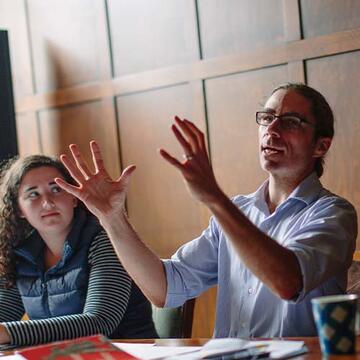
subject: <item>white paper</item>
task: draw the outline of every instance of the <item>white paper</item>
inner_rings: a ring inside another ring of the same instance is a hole
[[[213,355],[220,355],[226,352],[245,349],[253,347],[260,347],[264,346],[267,351],[270,351],[270,358],[277,359],[282,359],[296,354],[301,351],[307,352],[305,347],[304,349],[304,341],[271,340],[267,341],[252,341],[235,338],[227,338],[223,339],[213,339],[206,343],[199,352],[187,354],[182,354],[172,357],[173,360],[198,360],[202,359],[206,356]]]
[[[228,351],[239,349],[243,349],[255,346],[266,346],[266,350],[270,352],[270,358],[276,359],[280,359],[288,357],[297,354],[300,350],[304,349],[304,341],[275,340],[257,341],[250,341],[242,339],[231,338],[227,339],[213,339],[204,345],[203,349],[214,349],[214,354],[216,349],[223,352]]]
[[[292,355],[294,355],[301,350],[304,349],[304,342],[302,341],[298,341],[278,340],[272,340],[268,341],[253,341],[253,343],[257,343],[266,344],[268,345],[268,349],[270,352],[270,357],[274,359],[279,359],[288,357]]]
[[[236,338],[226,338],[222,339],[218,338],[208,341],[203,347],[197,346],[160,346],[153,344],[125,343],[112,343],[116,346],[134,356],[144,360],[170,359],[177,360],[194,360],[203,359],[205,356],[218,355],[228,352],[238,350],[254,347],[265,347],[270,353],[270,358],[277,359],[285,358],[296,354],[300,351],[304,349],[304,341],[298,341],[277,340],[259,341],[252,341]]]
[[[130,354],[141,359],[146,360],[150,360],[161,359],[181,354],[188,353],[201,350],[201,346],[158,346],[154,344],[125,343],[113,343],[113,345]]]

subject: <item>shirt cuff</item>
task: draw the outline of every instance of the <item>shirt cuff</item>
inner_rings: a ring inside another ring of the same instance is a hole
[[[10,345],[20,345],[18,337],[16,335],[16,325],[12,325],[12,322],[7,322],[2,324],[6,329],[8,332],[10,339]]]
[[[179,291],[179,287],[182,288],[182,286],[177,286],[179,281],[176,280],[176,272],[173,264],[171,259],[165,259],[167,260],[162,260],[164,267],[166,275],[167,283],[167,292],[164,307],[177,307],[183,305],[187,299],[186,295],[183,291]]]
[[[302,280],[302,287],[300,291],[292,298],[288,301],[295,303],[300,303],[306,296],[310,290],[308,286],[309,280],[307,275],[306,266],[306,261],[303,257],[303,252],[298,250],[299,249],[291,249],[295,255],[298,261],[300,267]]]

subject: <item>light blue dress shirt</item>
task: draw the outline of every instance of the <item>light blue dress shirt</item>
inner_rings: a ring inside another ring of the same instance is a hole
[[[303,289],[293,301],[282,300],[273,293],[246,268],[214,217],[210,221],[209,227],[197,238],[181,247],[171,258],[163,261],[166,273],[168,286],[165,306],[170,307],[181,306],[187,299],[196,297],[210,286],[218,285],[215,330],[214,337],[268,337],[291,336],[310,336],[317,335],[313,319],[310,299],[319,296],[342,293],[346,290],[347,270],[351,263],[357,235],[357,218],[355,209],[349,202],[323,188],[316,174],[312,172],[271,215],[264,197],[268,187],[267,181],[254,193],[246,196],[236,196],[232,200],[256,226],[280,244],[293,251],[300,264],[303,280]]]

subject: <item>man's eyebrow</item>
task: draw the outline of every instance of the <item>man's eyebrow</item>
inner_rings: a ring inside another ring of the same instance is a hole
[[[281,114],[282,116],[287,115],[292,115],[296,116],[300,118],[304,118],[305,117],[301,114],[297,112],[293,111],[288,111],[290,112],[285,112],[282,114]],[[269,112],[270,113],[275,114],[275,110],[274,109],[265,107],[264,110],[265,112]]]
[[[275,110],[271,108],[266,107],[265,106],[263,110],[270,113],[275,113]]]
[[[290,111],[283,114],[284,115],[292,115],[296,116],[300,118],[301,118],[305,117],[301,114],[297,112],[293,111]]]

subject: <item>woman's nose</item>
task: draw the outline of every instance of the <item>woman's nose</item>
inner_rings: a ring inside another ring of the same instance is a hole
[[[47,209],[52,209],[54,206],[55,205],[53,201],[50,197],[45,197],[43,200],[42,205],[44,209],[49,210]]]

